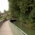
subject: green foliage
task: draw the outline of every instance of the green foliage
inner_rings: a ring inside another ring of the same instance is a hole
[[[20,22],[24,22],[30,26],[28,27],[32,27],[30,28],[34,27],[35,29],[35,20],[33,24],[33,21],[35,18],[32,17],[35,17],[35,8],[34,10],[35,6],[35,0],[8,0],[9,2],[9,10],[11,13],[11,20],[13,18],[17,18]]]

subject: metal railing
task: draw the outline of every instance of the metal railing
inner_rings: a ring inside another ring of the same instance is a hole
[[[27,34],[15,25],[14,24],[10,22],[10,27],[12,28],[14,35],[27,35]]]

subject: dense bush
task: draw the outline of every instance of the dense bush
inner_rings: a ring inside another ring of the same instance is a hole
[[[8,0],[9,2],[9,10],[11,13],[11,17],[14,18],[18,19],[19,21],[23,23],[24,21],[27,25],[28,23],[28,26],[31,28],[35,28],[35,0]]]

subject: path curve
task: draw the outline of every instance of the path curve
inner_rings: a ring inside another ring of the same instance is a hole
[[[0,31],[0,35],[14,35],[12,30],[11,29],[9,25],[9,21],[6,21],[6,23],[5,21],[1,27]]]

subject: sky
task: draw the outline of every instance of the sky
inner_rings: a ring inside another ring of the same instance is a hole
[[[4,10],[8,10],[8,5],[9,7],[8,2],[8,0],[0,0],[0,11],[3,13]]]

